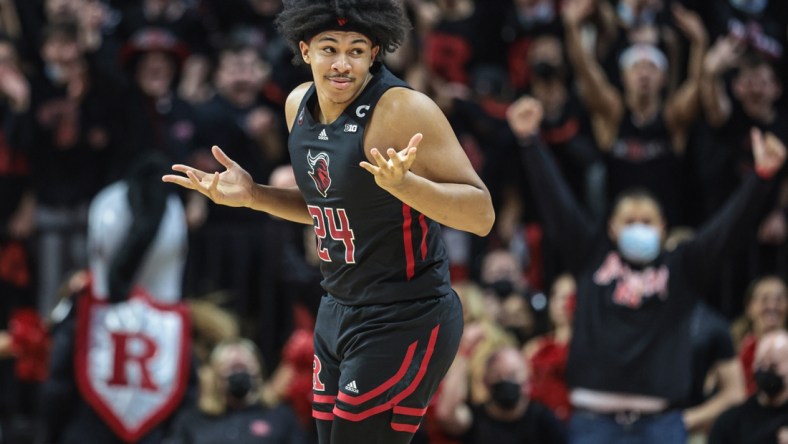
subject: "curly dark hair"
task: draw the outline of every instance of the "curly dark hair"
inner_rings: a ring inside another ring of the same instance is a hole
[[[377,57],[395,50],[403,43],[411,26],[400,1],[394,0],[284,0],[284,9],[277,17],[276,24],[280,33],[288,42],[294,54],[293,63],[298,64],[304,63],[300,56],[299,42],[308,40],[316,34],[331,29],[340,30],[345,29],[359,32],[371,39],[374,45],[379,45],[381,49]]]

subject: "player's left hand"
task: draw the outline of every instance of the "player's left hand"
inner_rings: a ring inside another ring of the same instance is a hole
[[[410,140],[407,147],[399,151],[389,147],[386,152],[388,158],[387,160],[377,148],[370,148],[370,154],[375,164],[365,161],[360,162],[360,166],[369,172],[374,175],[376,183],[382,188],[387,189],[395,188],[401,185],[416,158],[417,148],[423,137],[421,133],[416,133]]]

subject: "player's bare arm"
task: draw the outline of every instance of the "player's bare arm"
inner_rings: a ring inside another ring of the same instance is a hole
[[[489,191],[474,170],[446,118],[434,102],[422,93],[402,88],[391,88],[381,99],[376,108],[365,137],[365,148],[368,162],[362,162],[361,166],[374,175],[377,184],[408,205],[443,225],[483,236],[490,232],[495,218]]]
[[[245,207],[265,212],[283,219],[304,224],[312,224],[312,219],[309,215],[303,198],[297,187],[285,188],[273,187],[255,183],[249,173],[228,157],[219,147],[214,146],[211,151],[217,161],[226,169],[221,172],[205,172],[189,166],[180,164],[173,165],[172,169],[180,174],[165,175],[162,180],[199,192],[218,204],[233,207]],[[292,123],[292,101],[299,101],[306,89],[299,87],[294,90],[288,99],[286,110],[289,125]]]

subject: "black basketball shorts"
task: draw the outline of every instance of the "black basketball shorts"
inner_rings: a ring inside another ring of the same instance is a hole
[[[370,416],[391,411],[391,428],[397,431],[415,433],[426,411],[429,401],[451,364],[458,348],[463,329],[462,307],[457,295],[453,292],[436,298],[388,304],[359,306],[349,306],[338,303],[330,296],[323,296],[318,313],[314,334],[315,354],[313,365],[313,416],[320,420],[332,420],[336,416],[349,421],[362,421]]]

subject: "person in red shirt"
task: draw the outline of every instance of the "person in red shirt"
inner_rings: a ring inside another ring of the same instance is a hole
[[[767,333],[785,328],[788,317],[788,287],[783,279],[774,275],[767,275],[752,282],[745,298],[745,315],[734,324],[734,337],[740,338],[739,343],[739,357],[742,363],[748,395],[752,395],[757,390],[753,373],[753,364],[755,356],[755,350],[760,338]]]
[[[528,342],[523,349],[524,355],[528,364],[531,382],[529,386],[530,398],[540,402],[551,409],[556,416],[563,421],[568,421],[571,411],[571,407],[566,380],[566,368],[569,345],[572,333],[571,324],[574,312],[576,285],[573,277],[569,274],[562,274],[556,279],[551,288],[549,301],[549,314],[553,327],[551,331],[535,338]]]

